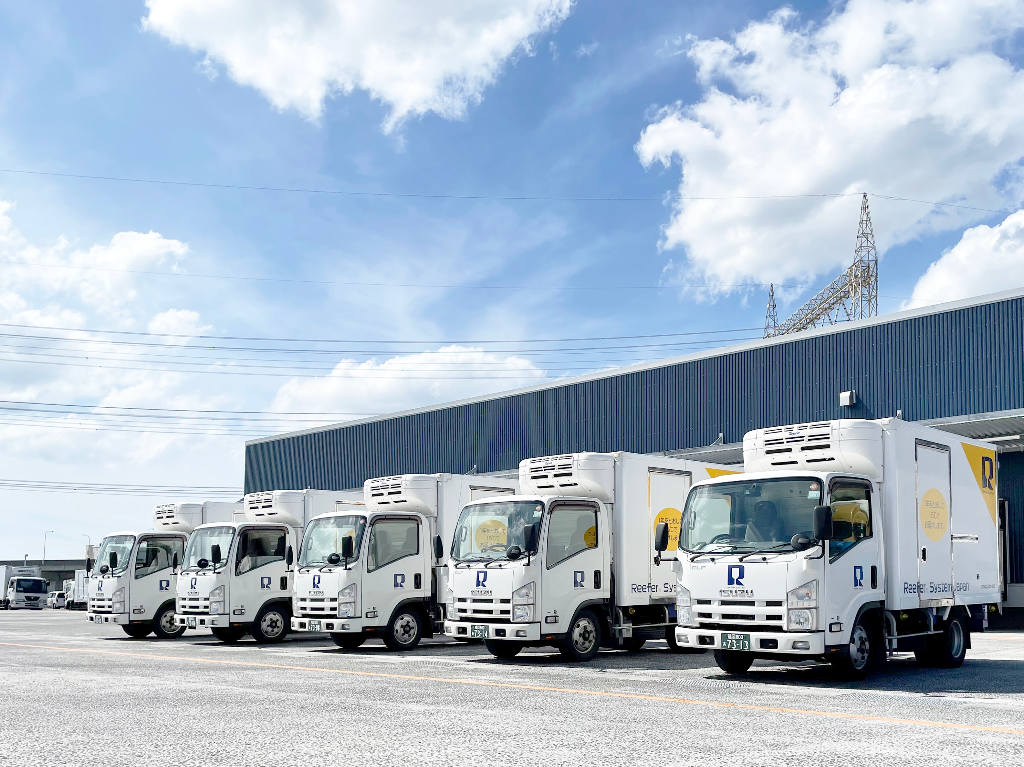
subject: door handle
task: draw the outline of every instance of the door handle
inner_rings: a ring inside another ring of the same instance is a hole
[[[877,566],[873,565],[871,567],[870,579],[871,577],[871,589],[873,590],[877,589]]]
[[[921,550],[921,557],[922,561],[927,561],[927,549],[928,548],[924,547]]]
[[[414,575],[414,589],[418,590],[422,588],[422,576],[419,572]]]
[[[594,589],[601,589],[601,570],[594,570]]]
[[[288,576],[281,576],[280,581],[280,586],[281,590],[288,590]]]

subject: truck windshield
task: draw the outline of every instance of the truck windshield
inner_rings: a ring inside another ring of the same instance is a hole
[[[15,583],[15,589],[18,593],[41,594],[47,593],[48,583],[44,580],[31,578],[27,579],[23,578],[18,578]]]
[[[349,537],[353,538],[353,550],[355,554],[351,561],[358,560],[362,539],[366,524],[366,517],[359,515],[346,515],[321,518],[312,520],[305,535],[299,559],[299,567],[306,567],[326,564],[328,556],[333,553],[342,554],[342,538]]]
[[[507,549],[515,545],[526,551],[524,532],[526,525],[536,524],[535,546],[539,539],[540,523],[543,516],[544,503],[536,501],[522,502],[506,502],[471,505],[464,508],[460,516],[451,550],[452,558],[458,561],[488,561],[505,559]]]
[[[812,537],[813,509],[822,503],[822,486],[819,480],[811,478],[739,481],[696,487],[689,494],[681,523],[680,548],[689,552],[791,551],[790,539],[797,534]]]
[[[184,569],[198,568],[199,559],[207,559],[212,565],[212,545],[219,545],[222,563],[227,561],[229,550],[235,531],[234,527],[214,527],[197,529],[190,536],[185,554]]]
[[[114,573],[123,572],[129,563],[129,555],[135,542],[135,537],[131,535],[106,536],[101,542],[96,561],[97,568],[106,565],[110,565],[110,553],[116,554],[116,566],[111,566],[110,571]]]

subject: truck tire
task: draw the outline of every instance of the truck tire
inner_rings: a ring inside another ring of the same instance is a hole
[[[354,650],[363,645],[367,638],[365,632],[354,633],[332,632],[330,636],[332,640],[338,647],[349,650]]]
[[[928,637],[925,649],[916,651],[915,655],[920,665],[942,668],[959,668],[965,660],[968,638],[969,627],[960,613],[951,613],[941,634]]]
[[[600,624],[595,614],[590,610],[585,609],[578,613],[571,623],[567,632],[559,647],[562,657],[571,662],[588,662],[596,656],[600,647],[601,637]]]
[[[851,681],[863,680],[868,676],[876,662],[880,647],[881,638],[869,613],[863,613],[857,620],[851,632],[849,647],[837,657],[831,660],[832,667],[840,678]]]
[[[521,642],[494,640],[488,639],[485,642],[487,650],[494,656],[500,659],[511,659],[520,653],[524,646]]]
[[[230,644],[238,642],[245,634],[245,630],[239,627],[213,627],[211,630],[215,638],[222,642]]]
[[[669,626],[666,630],[666,639],[668,646],[670,652],[684,654],[705,654],[708,648],[698,648],[680,645],[676,640],[675,631],[675,627]]]
[[[623,640],[622,643],[622,648],[625,652],[630,653],[639,652],[644,646],[646,642],[645,638],[631,637]]]
[[[278,604],[272,604],[263,608],[258,614],[251,627],[250,632],[257,643],[264,644],[280,643],[289,632],[289,616],[285,608]]]
[[[175,624],[175,609],[173,605],[168,605],[157,611],[152,624],[153,631],[158,639],[170,639],[179,637],[185,632],[186,626],[179,626]]]
[[[422,637],[422,620],[418,610],[411,607],[401,607],[397,610],[382,637],[385,644],[391,651],[402,651],[414,649],[419,643]]]
[[[715,649],[713,653],[715,661],[719,668],[729,674],[745,674],[750,668],[754,659],[752,653],[740,651],[728,650],[721,650]]]
[[[149,635],[152,631],[152,627],[150,624],[142,623],[131,623],[122,626],[123,631],[130,637],[140,639]]]

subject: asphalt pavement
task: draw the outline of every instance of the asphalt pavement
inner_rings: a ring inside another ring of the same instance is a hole
[[[676,655],[656,641],[637,653],[604,651],[589,665],[568,664],[546,648],[528,650],[512,661],[496,661],[482,646],[427,639],[416,651],[395,655],[375,640],[354,651],[339,650],[328,640],[293,635],[277,646],[258,646],[249,639],[232,646],[219,644],[209,633],[189,631],[180,640],[130,639],[118,629],[89,625],[83,612],[0,612],[0,765],[219,765],[561,765],[845,765],[886,763],[891,765],[1018,764],[1024,756],[1024,630],[976,634],[965,665],[959,670],[920,669],[911,656],[898,656],[864,683],[836,682],[827,666],[757,662],[747,676],[731,677],[718,670],[711,655]]]

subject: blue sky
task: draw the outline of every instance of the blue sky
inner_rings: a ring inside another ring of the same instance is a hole
[[[495,340],[624,336],[725,330],[718,340],[760,335],[768,281],[785,284],[779,313],[786,316],[852,260],[860,191],[1008,211],[1019,208],[1024,115],[1020,114],[1020,3],[865,0],[848,3],[623,3],[509,0],[483,12],[463,2],[417,4],[418,11],[466,33],[454,50],[429,45],[433,29],[414,19],[395,32],[410,7],[388,2],[348,27],[331,27],[330,12],[347,0],[314,2],[290,57],[268,54],[261,36],[277,34],[278,3],[156,1],[120,4],[0,3],[0,168],[92,176],[410,195],[453,195],[464,199],[299,193],[124,182],[0,172],[4,222],[0,249],[0,323],[33,326],[19,333],[80,339],[73,343],[29,341],[55,356],[34,360],[12,348],[0,352],[0,400],[208,411],[359,413],[388,412],[703,347],[687,346],[526,355],[535,345],[494,345]],[[100,422],[67,415],[66,409],[2,425],[3,479],[239,487],[244,436],[284,427],[256,421],[227,435],[174,434],[89,430]],[[881,252],[881,311],[1024,285],[1024,223],[997,213],[871,198]],[[79,556],[84,533],[95,541],[113,528],[148,527],[151,505],[166,498],[0,490],[1,557],[38,556],[46,529],[50,556]],[[295,355],[311,344],[208,343],[288,349],[273,359],[316,357],[300,377],[272,371],[269,352],[207,351],[232,370],[166,369],[201,352],[166,344],[199,344],[198,335],[375,342],[327,345],[332,353]],[[164,347],[120,347],[121,363],[111,363],[111,335],[37,330],[45,327],[168,333],[193,338],[148,337]],[[680,196],[759,196],[846,193],[837,199],[682,202]],[[420,58],[372,62],[359,46],[365,41]],[[486,36],[505,37],[485,62],[460,52]],[[87,359],[66,367],[49,364],[75,349]],[[417,67],[441,71],[440,88],[414,74]],[[443,341],[462,341],[460,348],[439,354]],[[579,200],[588,197],[647,198],[628,201]],[[258,278],[220,279],[139,272]]]

